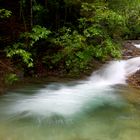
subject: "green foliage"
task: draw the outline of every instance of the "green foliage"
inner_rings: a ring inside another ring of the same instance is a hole
[[[6,48],[7,56],[15,59],[19,59],[21,64],[25,64],[29,67],[36,66],[41,67],[45,65],[49,70],[58,70],[62,69],[68,72],[79,73],[79,72],[87,70],[94,59],[101,61],[109,60],[109,59],[121,57],[120,48],[121,50],[119,42],[125,38],[129,39],[131,38],[135,39],[139,37],[140,31],[140,0],[133,0],[135,1],[127,0],[62,0],[51,0],[43,1],[33,0],[35,1],[20,0],[20,17],[23,21],[24,26],[25,30],[28,30],[28,24],[32,25],[31,23],[39,25],[33,26],[30,32],[25,32],[21,34],[18,41],[9,47]],[[2,9],[0,13],[4,13],[1,18],[8,17],[11,13]],[[29,2],[32,6],[28,6]],[[48,27],[51,31],[47,29]]]
[[[90,30],[95,32],[93,33],[97,33],[98,31],[98,35],[100,34],[101,36],[101,32],[104,33],[106,33],[106,37],[108,33],[111,37],[115,39],[116,36],[120,37],[124,30],[125,26],[125,17],[119,14],[108,8],[106,4],[102,3],[94,3],[90,4],[86,3],[83,3],[81,13],[84,17],[83,19],[80,19],[80,26],[84,25],[84,28],[90,28],[86,30]]]
[[[35,3],[33,6],[33,11],[35,12],[39,12],[43,10],[43,6],[40,4]]]
[[[10,17],[12,13],[11,11],[4,9],[0,9],[0,18],[2,19]]]
[[[33,27],[31,32],[26,32],[22,34],[21,33],[21,38],[23,38],[25,42],[27,39],[29,41],[28,45],[30,46],[28,47],[31,47],[38,41],[42,39],[47,39],[49,34],[51,33],[51,31],[46,29],[45,27],[42,27],[38,25],[37,25]]]
[[[140,16],[139,18],[140,12],[140,0],[132,0],[134,1],[128,0],[112,0],[114,1],[109,0],[108,5],[109,3],[109,8],[118,13],[124,16],[126,20],[125,21],[126,27],[127,27],[125,31],[124,36],[127,39],[135,39],[139,37],[140,31]]]
[[[61,46],[61,50],[59,51],[51,57],[51,62],[52,60],[53,65],[57,65],[63,62],[64,68],[69,71],[79,73],[77,72],[83,71],[87,69],[91,61],[94,59],[102,60],[103,61],[113,57],[114,58],[118,58],[121,56],[120,49],[120,45],[116,41],[120,39],[122,34],[123,34],[125,25],[125,18],[121,15],[109,9],[105,3],[100,3],[97,2],[93,3],[83,3],[81,11],[82,18],[79,19],[79,29],[75,30],[70,29],[65,27],[60,30],[58,35],[53,41],[57,46]]]
[[[5,82],[7,85],[11,85],[15,83],[15,82],[19,80],[16,74],[12,73],[10,73],[6,75],[5,78]]]
[[[46,22],[43,21],[43,19],[46,19],[48,13],[48,9],[46,8],[44,8],[46,7],[35,0],[33,2],[32,10],[33,12],[33,17],[35,18],[32,19],[34,24],[44,25],[42,24]]]
[[[19,1],[20,5],[20,9],[22,7],[26,8],[26,0],[21,0]]]
[[[29,67],[32,67],[33,65],[33,60],[31,56],[33,55],[29,52],[23,49],[24,45],[23,43],[15,43],[15,45],[14,43],[12,47],[8,47],[6,50],[7,56],[8,57],[12,58],[13,57],[16,55],[20,56],[21,57],[23,62]]]
[[[16,55],[20,56],[21,57],[23,62],[29,67],[33,67],[33,57],[32,59],[33,52],[30,52],[31,48],[35,45],[36,42],[42,39],[47,39],[48,36],[51,32],[44,27],[42,27],[38,25],[37,25],[33,27],[31,32],[28,32],[22,33],[20,37],[23,40],[20,42],[18,42],[7,48],[6,47],[6,52],[8,57],[12,57]]]
[[[68,28],[63,28],[60,32],[61,36],[58,36],[54,41],[56,45],[58,45],[62,47],[62,50],[58,52],[58,53],[53,56],[52,62],[56,64],[57,64],[57,62],[65,61],[64,66],[68,71],[73,71],[77,72],[85,68],[86,64],[89,62],[90,58],[90,56],[89,56],[85,45],[85,37],[81,35],[76,31],[72,31]]]
[[[79,19],[80,24],[79,26],[80,30],[83,30],[83,34],[86,38],[87,44],[91,46],[94,46],[94,56],[102,60],[104,60],[111,56],[112,57],[120,57],[120,51],[118,43],[116,43],[116,40],[118,40],[124,32],[125,24],[125,18],[121,15],[109,9],[105,3],[100,3],[96,2],[98,3],[83,3],[81,13],[84,17]]]

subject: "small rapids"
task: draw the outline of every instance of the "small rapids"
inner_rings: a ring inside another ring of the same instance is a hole
[[[36,87],[36,85],[22,89],[10,92],[0,98],[0,140],[59,140],[95,140],[117,140],[138,140],[140,136],[139,132],[140,130],[140,104],[134,104],[128,101],[122,95],[122,93],[126,93],[131,94],[127,86],[126,81],[128,77],[140,69],[140,57],[136,57],[128,60],[112,61],[105,65],[99,70],[93,73],[90,77],[85,80],[69,82],[70,83],[52,83],[48,85],[43,85],[43,87]],[[138,95],[138,100],[140,99]]]
[[[140,49],[140,44],[133,44],[135,47]]]

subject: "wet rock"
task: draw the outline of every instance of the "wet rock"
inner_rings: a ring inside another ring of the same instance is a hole
[[[123,56],[123,59],[127,59],[135,57],[140,57],[140,49],[135,47],[134,44],[140,44],[140,40],[130,40],[132,41],[128,40],[130,41],[125,41],[123,44],[123,48],[122,52]],[[140,88],[140,71],[139,69],[136,73],[129,77],[128,78],[127,82],[131,85],[136,87]]]

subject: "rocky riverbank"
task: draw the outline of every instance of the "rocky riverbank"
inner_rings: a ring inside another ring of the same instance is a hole
[[[140,48],[137,48],[133,45],[136,44],[140,44],[140,40],[133,40],[129,41],[125,41],[123,44],[123,49],[122,53],[123,55],[123,59],[127,59],[135,57],[140,57]],[[134,86],[135,87],[140,88],[140,71],[139,69],[136,73],[129,77],[128,78],[128,82],[130,86]]]

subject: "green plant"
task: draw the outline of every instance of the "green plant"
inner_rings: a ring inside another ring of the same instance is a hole
[[[124,35],[123,35],[125,39],[137,39],[139,37],[140,31],[140,16],[139,18],[140,12],[140,0],[133,0],[135,1],[127,0],[109,0],[108,3],[109,8],[123,16],[124,16],[126,20],[125,21],[126,26],[125,30]]]
[[[18,56],[20,56],[22,60],[28,67],[32,67],[33,66],[33,62],[32,55],[31,53],[23,49],[24,48],[24,44],[22,43],[15,43],[15,45],[14,43],[12,47],[10,46],[7,48],[6,49],[7,57],[10,57],[11,58],[17,55]]]
[[[13,73],[10,73],[5,76],[5,80],[4,80],[7,85],[11,85],[17,81],[18,81],[18,79],[17,75]]]
[[[95,52],[93,46],[87,44],[86,39],[86,37],[79,33],[75,29],[73,32],[70,28],[66,28],[66,27],[60,30],[59,34],[53,41],[57,46],[61,46],[61,50],[56,53],[57,54],[52,55],[51,59],[52,65],[58,66],[59,63],[59,65],[63,64],[63,68],[66,69],[67,72],[77,73],[77,74],[81,71],[88,69],[88,65],[91,61],[93,58]]]
[[[80,18],[79,21],[80,25],[79,26],[80,30],[83,31],[83,34],[86,38],[86,43],[89,45],[94,47],[94,56],[97,58],[104,60],[109,57],[120,57],[120,50],[118,42],[120,41],[121,37],[121,35],[125,32],[124,29],[126,27],[125,22],[126,18],[121,15],[108,8],[108,5],[104,3],[101,3],[98,2],[94,3],[83,3],[81,13],[83,16],[83,18]]]
[[[42,27],[38,25],[37,25],[33,27],[31,32],[26,32],[21,34],[20,39],[23,41],[15,43],[11,46],[10,46],[5,49],[7,54],[7,57],[11,57],[11,58],[15,56],[20,56],[23,62],[29,67],[33,67],[33,52],[31,50],[33,46],[34,48],[35,43],[38,43],[36,42],[42,39],[47,39],[49,34],[52,33],[44,27]]]
[[[35,25],[32,29],[32,31],[30,32],[26,32],[21,34],[20,38],[24,39],[24,44],[27,45],[29,46],[27,47],[32,47],[36,42],[42,39],[47,39],[49,34],[51,33],[51,31],[46,29],[45,27],[41,27],[40,25]],[[26,44],[26,42],[28,39],[28,44]]]
[[[12,13],[11,11],[4,9],[0,9],[0,17],[1,19],[10,17]]]
[[[53,41],[56,45],[56,46],[60,46],[61,48],[58,52],[51,56],[51,59],[52,65],[56,65],[61,64],[63,63],[63,67],[69,72],[75,72],[77,73],[84,70],[88,69],[88,66],[93,59],[97,59],[103,61],[109,58],[115,57],[119,58],[121,55],[120,50],[120,46],[117,40],[119,40],[124,31],[122,27],[125,27],[125,18],[121,15],[108,8],[107,4],[100,2],[95,2],[93,3],[83,3],[82,5],[81,14],[83,17],[79,19],[79,29],[75,30],[70,29],[72,28],[67,28],[65,27],[60,30],[58,35],[57,36]]]

